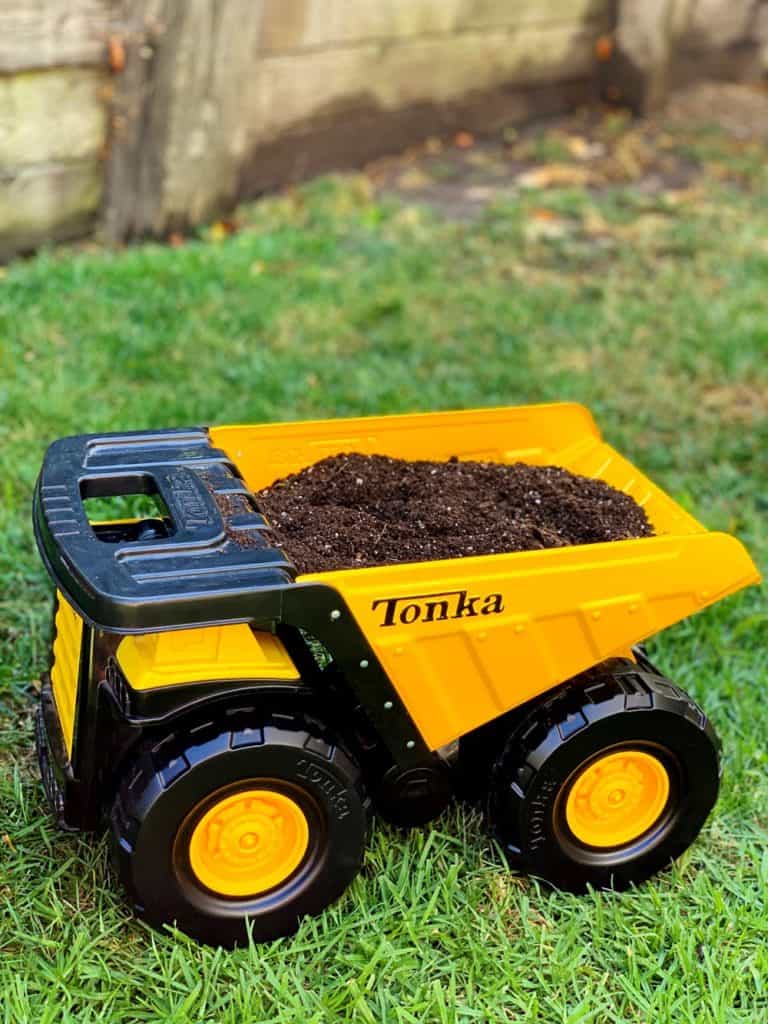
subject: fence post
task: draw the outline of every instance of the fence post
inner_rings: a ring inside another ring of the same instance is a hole
[[[245,125],[254,118],[255,91],[250,88],[262,11],[260,0],[122,0],[121,42],[125,65],[116,77],[103,229],[110,241],[147,235],[161,235],[200,221],[234,201],[238,191],[239,159],[246,140]]]
[[[760,12],[766,0],[618,0],[614,46],[610,61],[602,73],[604,91],[608,98],[621,101],[642,114],[662,107],[671,89],[704,78],[738,81],[755,81],[761,74]]]

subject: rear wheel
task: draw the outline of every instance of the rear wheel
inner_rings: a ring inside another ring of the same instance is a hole
[[[256,942],[270,940],[294,931],[303,915],[318,913],[344,891],[362,863],[368,822],[368,807],[357,764],[317,726],[296,718],[281,717],[223,732],[215,723],[189,734],[169,737],[162,745],[142,751],[120,788],[112,813],[113,846],[118,870],[138,914],[155,926],[175,922],[181,930],[200,941],[228,946],[247,941],[249,927]]]
[[[489,823],[513,865],[569,891],[582,891],[588,886],[620,889],[642,881],[677,858],[696,837],[715,802],[719,785],[718,741],[702,710],[681,690],[646,665],[617,659],[584,675],[539,704],[512,735],[493,768],[488,806]]]

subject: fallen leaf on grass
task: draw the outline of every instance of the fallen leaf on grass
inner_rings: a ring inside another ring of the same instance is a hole
[[[614,161],[623,176],[630,178],[638,177],[644,169],[652,164],[654,159],[654,152],[639,131],[631,130],[625,133],[616,143],[613,148]]]
[[[517,184],[524,188],[545,188],[569,186],[582,186],[593,182],[593,176],[587,168],[565,164],[549,164],[523,172],[516,177]]]
[[[534,241],[545,239],[552,240],[561,238],[567,234],[570,228],[570,222],[557,216],[553,211],[546,209],[539,209],[533,211],[524,228],[524,235],[527,240]]]
[[[498,165],[500,162],[496,153],[482,150],[479,150],[474,152],[468,153],[464,159],[465,163],[475,167],[488,167]]]
[[[703,166],[704,174],[719,181],[727,181],[733,177],[734,173],[732,167],[727,163],[715,161],[706,161]]]
[[[406,206],[396,214],[394,221],[397,225],[411,228],[419,226],[424,222],[424,212],[416,206]]]
[[[694,202],[699,203],[704,195],[704,191],[700,185],[693,185],[686,188],[673,189],[662,192],[662,197],[664,201],[673,206],[676,206]]]
[[[414,167],[402,173],[398,178],[398,184],[400,188],[407,190],[417,190],[429,187],[432,183],[431,177],[422,170]]]
[[[597,209],[590,207],[585,212],[582,219],[582,225],[585,234],[592,237],[610,235],[613,229],[609,223]]]
[[[570,135],[565,138],[565,144],[571,155],[577,159],[582,160],[596,159],[605,155],[606,149],[603,143],[599,142],[591,142],[582,136],[574,135]]]
[[[208,232],[208,239],[213,242],[219,242],[236,232],[237,228],[236,222],[232,220],[218,220],[211,225]]]
[[[626,224],[616,226],[613,233],[624,240],[637,242],[663,236],[668,230],[672,221],[668,214],[649,212],[640,215],[633,220]]]
[[[497,193],[497,189],[492,186],[469,186],[463,190],[464,197],[472,201],[487,201],[494,197]]]

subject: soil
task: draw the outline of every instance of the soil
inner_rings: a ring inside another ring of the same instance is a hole
[[[382,456],[351,453],[332,456],[276,482],[256,495],[258,505],[268,518],[278,542],[301,573],[584,544],[648,536],[653,532],[643,509],[630,497],[600,481],[579,476],[557,467],[469,462],[453,458],[447,462],[408,461]]]

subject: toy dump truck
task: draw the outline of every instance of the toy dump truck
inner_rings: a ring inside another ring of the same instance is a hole
[[[760,578],[737,539],[708,531],[602,439],[589,413],[578,405],[558,404],[449,413],[72,437],[54,442],[45,457],[33,504],[36,538],[57,592],[50,673],[44,677],[38,725],[39,760],[47,794],[61,827],[78,831],[110,827],[117,869],[137,913],[156,926],[169,921],[201,941],[226,945],[281,936],[340,896],[361,866],[371,810],[401,826],[420,824],[437,816],[458,790],[483,799],[488,827],[514,866],[570,890],[638,883],[677,857],[695,838],[716,800],[720,773],[716,735],[702,710],[648,661],[638,644],[645,638]],[[458,458],[554,465],[604,481],[632,495],[646,510],[656,535],[642,539],[296,576],[252,493],[328,455],[346,451],[435,460]],[[99,522],[87,513],[89,499],[138,494],[155,501],[156,514]]]

